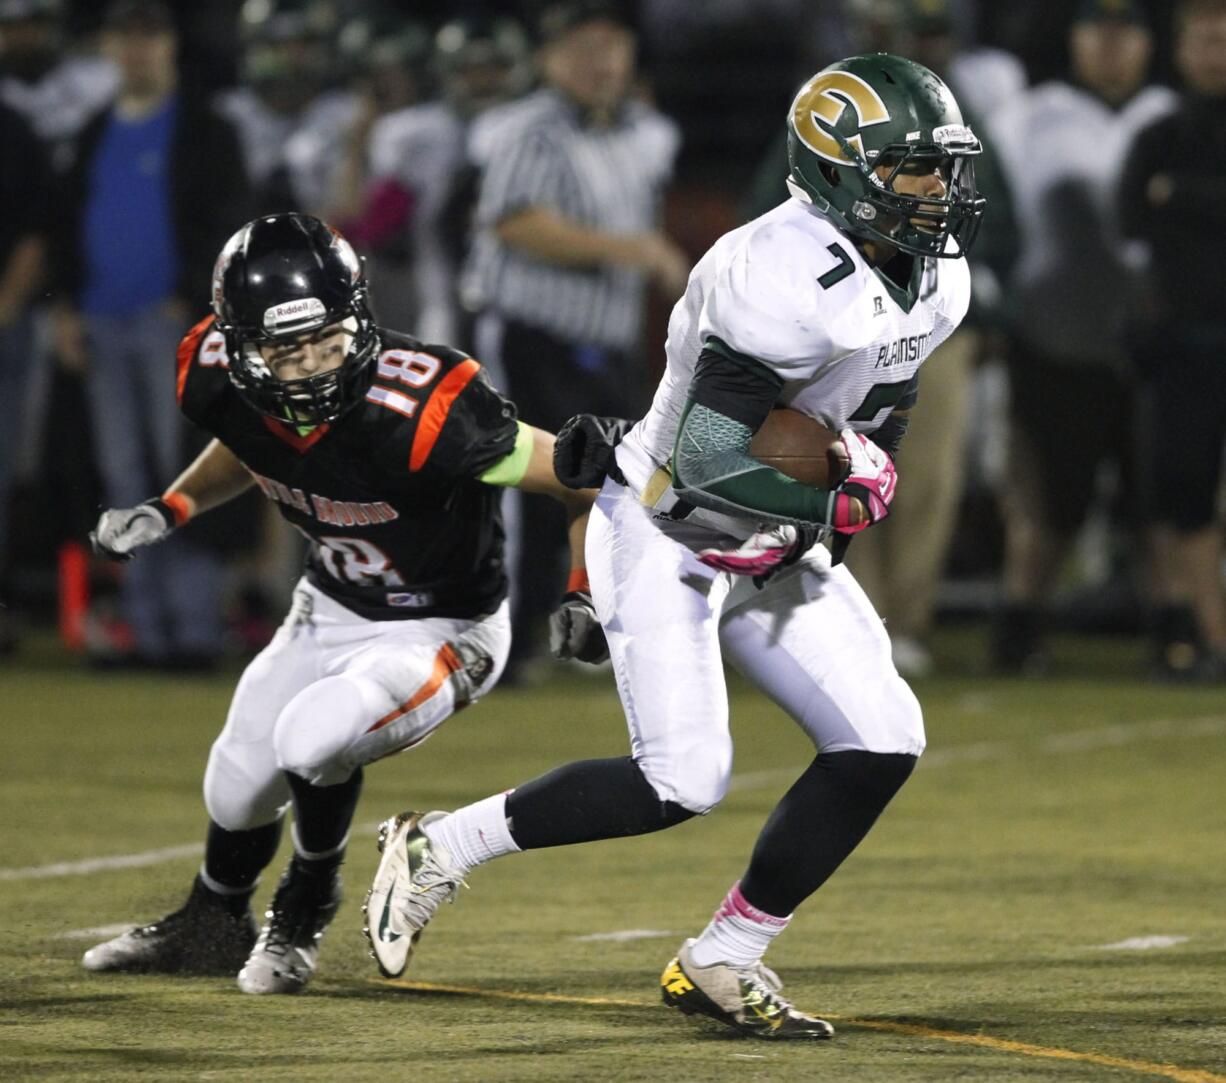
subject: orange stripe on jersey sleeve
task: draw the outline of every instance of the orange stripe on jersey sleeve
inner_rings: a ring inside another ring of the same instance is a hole
[[[415,472],[421,469],[427,461],[441,432],[453,403],[482,367],[475,359],[468,358],[449,372],[439,383],[426,402],[421,414],[413,440],[409,463],[410,472]]]
[[[177,376],[176,395],[178,404],[182,405],[187,377],[201,340],[213,324],[215,317],[211,314],[190,329],[181,341],[177,351]]]

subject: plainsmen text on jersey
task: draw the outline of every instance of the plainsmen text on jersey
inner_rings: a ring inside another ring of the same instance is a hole
[[[720,238],[692,270],[685,294],[672,310],[666,347],[667,367],[646,418],[632,430],[619,450],[618,461],[632,486],[642,490],[653,470],[671,457],[677,429],[704,342],[712,335],[733,349],[762,363],[784,381],[778,404],[802,411],[836,431],[846,427],[868,434],[881,425],[892,408],[910,391],[922,361],[956,329],[970,305],[970,277],[965,259],[915,259],[914,274],[905,290],[872,267],[847,235],[806,204],[792,198],[766,214]]]
[[[472,618],[494,611],[507,593],[498,489],[475,478],[514,450],[517,432],[515,408],[488,383],[477,361],[450,347],[427,346],[406,335],[380,330],[381,347],[372,384],[363,401],[337,421],[301,433],[255,411],[241,398],[228,377],[225,343],[211,316],[191,329],[179,348],[178,393],[182,411],[232,451],[287,520],[306,535],[310,543],[306,573],[314,586],[361,616],[376,620],[434,617]]]

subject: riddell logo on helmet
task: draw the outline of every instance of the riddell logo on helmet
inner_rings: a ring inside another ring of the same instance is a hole
[[[264,330],[271,332],[299,327],[311,326],[326,317],[326,308],[322,302],[315,298],[306,298],[277,305],[265,311],[263,319]]]

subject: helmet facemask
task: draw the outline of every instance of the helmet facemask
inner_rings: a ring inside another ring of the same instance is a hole
[[[323,313],[308,319],[294,321],[289,327],[257,333],[230,325],[221,325],[230,359],[230,377],[243,396],[257,411],[292,426],[315,426],[335,421],[362,398],[370,381],[371,365],[377,351],[378,341],[363,289],[355,293],[346,313]],[[337,368],[286,381],[274,375],[260,347],[291,343],[303,336],[338,324],[346,338],[344,360]],[[289,309],[297,303],[277,307]]]
[[[979,140],[964,122],[951,92],[936,75],[914,62],[887,54],[872,54],[839,61],[813,76],[798,92],[788,115],[789,188],[793,195],[812,204],[852,236],[916,255],[951,259],[966,255],[974,239],[986,202],[976,188],[973,159],[983,151]],[[940,174],[945,191],[931,194],[898,190],[904,176]]]
[[[891,144],[877,152],[867,152],[870,159],[859,170],[864,179],[862,195],[851,204],[849,215],[863,236],[920,256],[959,257],[969,250],[977,234],[986,202],[977,192],[973,157],[981,153],[981,144],[966,128],[964,138],[959,140],[956,151],[948,143]],[[946,187],[944,196],[909,194],[895,190],[898,177],[909,174],[925,175],[936,172]],[[884,167],[889,170],[883,178],[879,171]]]
[[[379,351],[379,335],[367,301],[367,286],[360,257],[337,231],[311,216],[286,213],[254,219],[230,237],[216,261],[213,278],[213,306],[217,328],[225,337],[231,381],[247,403],[262,414],[290,426],[314,426],[335,421],[364,398],[372,377],[372,364]],[[326,329],[345,335],[343,357],[340,366],[285,380],[276,375],[277,351],[290,351],[305,335],[318,342]]]

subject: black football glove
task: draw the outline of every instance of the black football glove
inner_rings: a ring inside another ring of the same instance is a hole
[[[550,616],[549,625],[550,650],[554,657],[561,660],[572,659],[594,664],[608,660],[609,652],[603,630],[597,618],[591,594],[586,591],[573,591],[566,594],[559,605]]]
[[[624,486],[626,482],[616,462],[614,450],[635,422],[629,420],[600,417],[590,414],[580,414],[568,420],[557,434],[553,459],[554,472],[561,483],[571,489],[600,488],[607,475]]]
[[[94,554],[116,561],[128,561],[134,556],[134,549],[163,540],[175,527],[175,515],[163,499],[155,498],[132,508],[104,510],[89,538]]]

